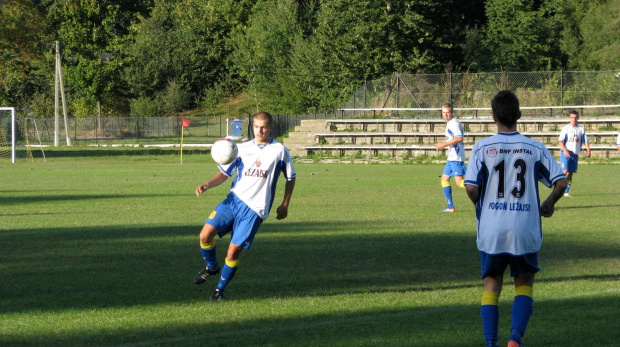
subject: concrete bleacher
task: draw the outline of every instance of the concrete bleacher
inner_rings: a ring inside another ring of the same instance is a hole
[[[399,158],[421,156],[436,156],[442,154],[435,149],[434,144],[444,140],[445,121],[441,119],[334,119],[330,120],[305,120],[283,141],[293,156],[303,157],[314,154],[337,156],[346,156],[351,155],[369,157],[381,156]],[[620,151],[617,150],[616,141],[620,127],[620,117],[600,119],[580,119],[579,124],[584,127],[589,138],[592,157],[606,158],[620,157]],[[518,130],[524,135],[544,143],[554,156],[559,157],[560,148],[557,141],[561,127],[569,123],[566,119],[546,118],[535,118],[531,119],[521,119],[518,124]],[[465,129],[464,142],[467,156],[476,141],[494,134],[497,128],[490,118],[473,118],[465,119],[459,118]]]

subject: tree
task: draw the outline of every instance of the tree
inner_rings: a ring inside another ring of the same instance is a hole
[[[561,53],[559,44],[560,40],[561,24],[556,16],[558,3],[554,1],[549,2],[530,0],[505,1],[501,0],[488,0],[486,4],[486,14],[488,18],[488,24],[481,36],[479,32],[470,32],[474,40],[482,38],[482,51],[488,55],[488,59],[472,52],[476,47],[469,44],[469,56],[482,60],[475,62],[484,70],[498,70],[531,71],[546,70],[562,67],[566,57]],[[473,42],[471,35],[469,42]]]
[[[139,22],[132,28],[132,41],[128,46],[126,51],[128,56],[124,77],[130,87],[132,97],[153,97],[167,88],[173,81],[193,97],[189,105],[196,106],[198,99],[206,90],[214,86],[220,77],[229,71],[227,61],[232,49],[229,43],[229,35],[240,25],[247,5],[244,1],[224,0],[205,1],[201,0],[185,0],[177,2],[159,0],[155,2],[150,18],[141,17]]]
[[[73,97],[76,105],[84,105],[84,109],[75,109],[74,114],[79,115],[88,115],[95,112],[95,105],[105,100],[125,100],[126,89],[120,76],[123,66],[123,49],[129,24],[135,19],[137,14],[147,12],[151,2],[147,0],[129,1],[113,0],[55,0],[49,4],[48,15],[58,28],[58,38],[60,42],[65,70],[65,80],[67,88]],[[127,107],[126,102],[119,107]],[[108,106],[114,105],[108,102]]]
[[[44,102],[45,98],[39,97],[48,91],[51,84],[51,69],[46,64],[50,58],[52,43],[48,34],[49,24],[40,9],[30,0],[0,2],[0,104],[24,107],[35,100],[40,100]]]

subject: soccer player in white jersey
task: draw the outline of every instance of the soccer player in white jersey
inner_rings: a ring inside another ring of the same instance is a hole
[[[446,141],[437,143],[435,146],[438,151],[448,147],[448,152],[447,161],[441,179],[441,185],[448,205],[440,212],[455,212],[455,207],[452,198],[452,190],[450,180],[451,176],[455,178],[455,182],[458,187],[464,188],[463,179],[466,169],[464,164],[465,156],[463,141],[464,132],[461,124],[457,119],[453,117],[453,106],[449,103],[442,105],[442,117],[447,122],[445,131]]]
[[[210,299],[214,301],[222,301],[226,287],[237,271],[240,253],[244,249],[250,249],[255,235],[263,221],[268,217],[273,203],[278,178],[282,173],[286,179],[283,201],[276,210],[278,219],[286,218],[296,179],[296,172],[288,149],[271,137],[273,117],[267,112],[259,112],[253,116],[252,126],[255,138],[238,146],[239,152],[237,159],[229,165],[219,165],[219,171],[206,183],[198,186],[195,192],[197,196],[225,181],[230,177],[234,176],[230,192],[225,200],[219,204],[207,219],[199,235],[201,252],[206,264],[205,268],[194,277],[194,283],[201,284],[211,275],[221,274],[219,282]],[[215,235],[223,236],[231,231],[231,237],[224,265],[221,270],[216,257]]]
[[[467,195],[475,205],[477,221],[477,242],[481,263],[481,277],[483,281],[483,292],[481,302],[481,315],[484,336],[488,347],[498,346],[498,334],[499,316],[498,301],[502,288],[505,269],[510,265],[510,276],[514,277],[515,293],[512,310],[512,328],[508,346],[513,347],[521,346],[521,340],[532,312],[533,300],[533,285],[535,273],[539,271],[538,254],[542,241],[541,216],[548,217],[553,216],[555,203],[562,197],[566,184],[565,177],[554,158],[543,144],[522,135],[516,131],[517,121],[521,116],[518,98],[511,91],[500,91],[492,101],[492,117],[498,128],[497,134],[476,142],[470,156],[465,179]],[[553,189],[547,198],[540,205],[538,181]]]
[[[566,177],[568,185],[564,193],[565,196],[571,196],[569,191],[571,187],[573,174],[577,172],[579,155],[581,152],[582,143],[586,145],[586,154],[589,159],[591,153],[589,145],[589,141],[584,129],[578,125],[579,113],[573,110],[569,114],[569,120],[570,124],[565,125],[562,129],[559,136],[559,146],[561,147],[560,160],[561,167]]]

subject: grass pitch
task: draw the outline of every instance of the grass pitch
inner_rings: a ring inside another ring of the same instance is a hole
[[[191,280],[204,264],[198,249],[198,233],[207,215],[226,195],[228,182],[196,198],[193,190],[217,170],[206,154],[186,154],[182,166],[177,155],[135,155],[123,152],[118,156],[72,158],[49,153],[47,162],[0,162],[0,345],[64,345],[149,346],[153,345],[386,346],[483,346],[479,310],[481,287],[475,237],[474,209],[462,189],[453,188],[457,214],[440,214],[444,201],[438,179],[443,165],[395,165],[297,164],[298,180],[287,220],[277,221],[273,215],[264,223],[251,250],[242,254],[239,271],[227,290],[226,302],[208,302],[216,278],[198,287]],[[616,165],[582,165],[573,180],[572,197],[559,200],[555,216],[542,222],[545,236],[540,257],[541,270],[534,287],[534,313],[523,342],[528,346],[616,346],[620,338],[620,202],[620,167]],[[510,326],[510,306],[514,290],[509,282],[500,299],[500,337],[505,344]],[[229,236],[216,240],[222,262]],[[284,185],[281,180],[275,206],[280,202]]]

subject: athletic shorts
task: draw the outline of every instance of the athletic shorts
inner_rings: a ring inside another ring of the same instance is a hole
[[[453,177],[456,176],[461,176],[465,175],[466,171],[466,167],[464,163],[465,162],[457,161],[447,161],[445,166],[444,169],[443,174]]]
[[[251,209],[233,193],[231,192],[224,201],[221,202],[210,215],[205,223],[213,226],[217,231],[220,238],[231,231],[231,243],[238,246],[246,249],[250,249],[254,238],[263,220],[256,212]]]
[[[562,170],[565,170],[572,173],[576,173],[577,172],[578,162],[579,156],[573,153],[574,152],[569,152],[570,154],[570,158],[566,158],[563,151],[560,151],[560,165]]]
[[[503,274],[506,268],[510,265],[510,276],[512,277],[529,273],[536,273],[541,270],[538,266],[538,252],[530,253],[519,256],[514,256],[510,254],[501,254],[493,255],[480,251],[481,271],[481,278],[489,277],[496,277]]]

